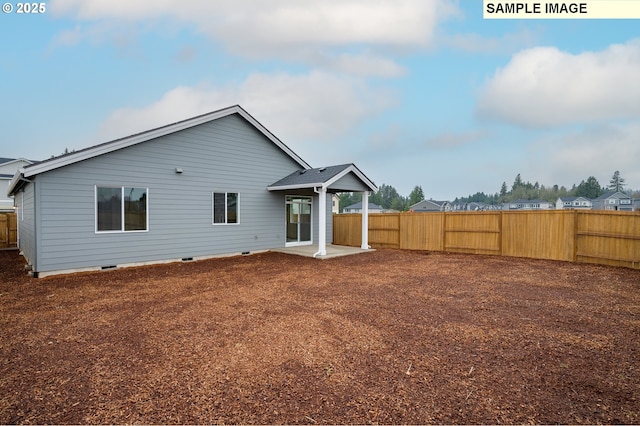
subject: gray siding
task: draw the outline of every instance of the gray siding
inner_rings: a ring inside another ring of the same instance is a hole
[[[267,186],[301,167],[238,115],[231,115],[211,122],[39,175],[37,184],[41,197],[38,208],[42,220],[39,226],[38,265],[39,272],[173,259],[260,250],[284,246],[284,197],[282,193],[271,193],[266,190]],[[95,185],[100,186],[132,186],[148,188],[149,232],[95,233]],[[239,192],[240,224],[212,225],[212,191]],[[183,168],[183,174],[175,174],[175,167]]]
[[[31,265],[35,268],[37,267],[36,236],[36,232],[35,228],[36,224],[35,209],[35,200],[34,193],[37,184],[29,184],[21,191],[16,196],[16,205],[19,207],[17,220],[18,228],[18,246],[24,256]]]
[[[369,189],[357,176],[352,173],[348,173],[330,186],[329,189],[334,190],[334,192],[355,192],[368,191]]]

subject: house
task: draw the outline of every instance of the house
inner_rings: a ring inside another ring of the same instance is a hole
[[[339,203],[340,199],[338,195],[336,194],[332,194],[332,213],[334,214],[338,214],[339,212]]]
[[[640,211],[640,198],[638,198],[633,200],[634,211]]]
[[[4,158],[0,157],[0,212],[14,212],[14,200],[7,195],[10,183],[15,174],[20,168],[33,163],[34,162],[23,158],[13,159],[15,158]]]
[[[429,212],[448,211],[452,211],[451,203],[447,201],[423,200],[409,207],[409,211],[418,212]]]
[[[559,197],[555,205],[555,209],[570,209],[589,210],[593,208],[593,204],[591,200],[587,198],[583,197]]]
[[[470,211],[478,211],[497,210],[496,206],[492,205],[482,202],[458,202],[451,204],[451,211],[457,212]]]
[[[362,213],[362,201],[357,203],[353,204],[343,208],[343,213],[353,214],[358,213]],[[369,202],[368,205],[368,213],[383,213],[384,211],[383,207],[379,205]]]
[[[630,196],[620,191],[607,191],[599,197],[593,200],[593,209],[598,210],[606,210],[629,211],[633,211],[633,202]]]
[[[548,210],[554,208],[554,203],[542,200],[526,200],[520,199],[507,203],[503,203],[503,210],[513,211],[528,210]]]
[[[35,275],[40,277],[54,273],[80,271],[247,253],[289,246],[318,244],[317,256],[326,255],[326,244],[332,237],[331,197],[326,195],[338,192],[362,192],[363,199],[367,201],[369,192],[377,190],[377,186],[353,164],[313,168],[241,107],[237,105],[22,167],[10,183],[9,194],[15,197],[18,216],[19,247]],[[368,248],[367,235],[363,232],[362,247]],[[366,208],[361,222],[366,226],[368,217]]]

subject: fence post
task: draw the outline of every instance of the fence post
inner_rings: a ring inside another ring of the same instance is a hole
[[[578,210],[574,210],[573,212],[574,226],[574,231],[573,258],[573,262],[576,263],[577,261],[578,244],[579,238],[579,223],[578,225],[579,219],[579,215]]]
[[[504,255],[503,254],[502,247],[503,249],[503,244],[502,240],[503,238],[503,234],[502,230],[503,230],[502,226],[503,220],[503,212],[499,210],[498,215],[498,251],[500,256]]]
[[[446,231],[447,233],[446,223],[447,213],[445,212],[443,212],[443,223],[442,242],[442,251],[446,251]]]

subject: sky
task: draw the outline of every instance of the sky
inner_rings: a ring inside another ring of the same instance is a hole
[[[594,175],[604,187],[617,169],[630,189],[640,189],[640,21],[630,19],[484,20],[481,0],[450,1],[446,0],[215,0],[48,0],[39,14],[0,13],[0,157],[46,159],[69,150],[80,149],[211,111],[238,104],[314,167],[354,162],[374,183],[394,186],[405,197],[419,184],[427,198],[450,200],[478,192],[497,193],[504,181],[510,187],[519,172],[524,181],[570,187]]]

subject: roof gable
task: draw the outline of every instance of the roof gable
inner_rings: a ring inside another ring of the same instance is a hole
[[[268,190],[273,191],[295,189],[324,187],[326,189],[345,176],[350,173],[354,174],[360,181],[372,191],[377,191],[377,186],[369,179],[353,164],[338,165],[309,169],[299,170],[268,186]]]
[[[345,209],[343,210],[362,209],[362,202],[358,202],[353,204],[343,208]],[[374,203],[368,202],[368,208],[370,211],[373,210],[383,210],[383,207]]]
[[[238,114],[242,117],[300,165],[306,169],[311,166],[295,153],[240,106],[237,105],[208,113],[132,135],[97,145],[24,167],[23,177],[29,177],[65,166],[147,141],[199,125],[234,114]]]
[[[630,199],[631,197],[625,193],[620,191],[607,191],[595,200],[605,200],[610,198],[621,199]]]

